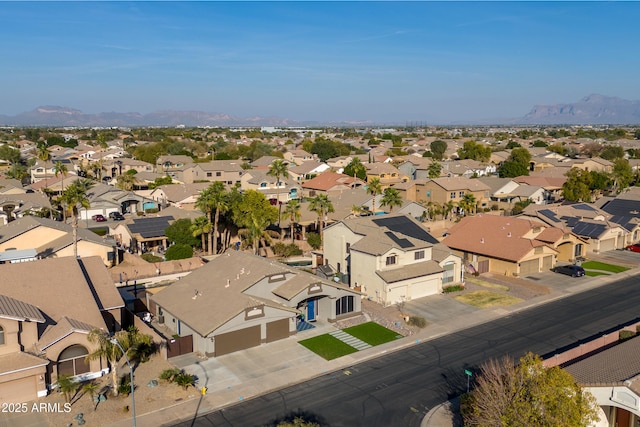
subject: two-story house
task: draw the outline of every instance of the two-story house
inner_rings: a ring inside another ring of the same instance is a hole
[[[241,162],[237,160],[216,160],[203,163],[188,164],[170,171],[169,174],[174,180],[180,183],[190,184],[190,183],[207,181],[208,182],[220,181],[230,186],[240,183],[244,171],[241,166]]]
[[[315,155],[309,153],[302,149],[294,149],[284,153],[284,159],[296,165],[301,165],[306,162],[311,161],[318,161]]]
[[[159,173],[167,173],[175,169],[178,169],[186,165],[192,164],[194,163],[193,158],[187,155],[163,155],[158,157],[156,161],[156,171]]]
[[[359,290],[365,295],[385,306],[443,292],[443,287],[463,280],[462,259],[431,235],[419,222],[406,215],[395,214],[345,219],[331,225],[324,230],[324,262],[346,283]]]
[[[424,193],[416,192],[417,201],[421,200],[434,203],[443,206],[450,202],[457,204],[464,199],[466,194],[472,194],[475,199],[477,209],[483,209],[489,207],[490,197],[490,189],[487,185],[476,179],[472,179],[461,177],[444,177],[427,180],[424,185]]]
[[[247,170],[241,179],[241,187],[244,191],[250,189],[259,191],[261,193],[274,204],[284,204],[293,199],[297,199],[301,197],[301,189],[300,185],[296,183],[288,177],[281,177],[278,181],[275,176],[269,175],[268,170]]]
[[[374,178],[379,179],[382,189],[385,189],[394,184],[409,180],[409,177],[401,175],[398,169],[390,163],[368,163],[363,165],[366,167],[367,182]]]

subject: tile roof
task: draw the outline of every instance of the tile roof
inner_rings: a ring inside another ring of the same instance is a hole
[[[523,219],[493,215],[480,215],[465,217],[449,230],[449,235],[441,242],[453,249],[474,253],[496,258],[517,262],[530,253],[533,248],[546,245],[541,241],[522,237],[536,226],[544,226],[541,222],[531,219]]]
[[[349,187],[355,184],[363,185],[364,181],[354,177],[329,171],[320,174],[302,184],[302,187],[306,189],[312,189],[320,191],[327,191],[336,186],[341,185]]]
[[[420,262],[403,266],[392,270],[376,270],[376,274],[382,278],[386,283],[392,283],[435,274],[443,272],[444,270],[438,263],[432,260]]]
[[[4,375],[9,375],[18,370],[24,370],[41,366],[45,366],[49,364],[49,360],[44,359],[28,353],[22,352],[15,352],[0,356],[0,378]]]
[[[0,295],[0,318],[5,318],[23,321],[27,320],[41,323],[45,322],[45,319],[38,308],[30,304],[4,295]]]
[[[478,180],[454,176],[456,177],[451,177],[435,178],[430,180],[445,190],[449,191],[468,190],[473,192],[480,191],[489,191],[490,187]]]
[[[151,297],[158,305],[179,319],[202,336],[207,336],[219,327],[251,306],[256,305],[256,301],[287,311],[297,311],[279,302],[275,298],[271,300],[252,295],[249,288],[268,276],[285,274],[293,276],[280,284],[275,283],[274,287],[283,298],[290,299],[299,292],[307,288],[310,283],[322,282],[324,286],[347,288],[342,285],[330,283],[310,274],[287,266],[281,263],[240,251],[230,250],[218,256],[208,263]]]
[[[62,339],[75,332],[79,332],[87,334],[96,327],[92,325],[72,319],[66,316],[63,316],[56,325],[50,325],[43,333],[39,340],[39,349],[44,350]]]
[[[49,241],[45,241],[33,242],[33,245],[39,245],[40,247],[58,249],[65,247],[72,243],[73,237],[73,228],[71,225],[55,220],[28,215],[17,219],[4,226],[0,227],[0,243],[4,243],[30,230],[40,227],[48,228],[65,232],[66,236]],[[84,228],[78,228],[77,233],[78,239],[111,247],[113,242],[100,236]],[[52,245],[54,241],[58,243]]]
[[[581,360],[564,367],[564,369],[574,377],[578,383],[584,386],[601,384],[612,385],[623,385],[625,381],[633,379],[640,375],[640,338],[633,338]],[[640,381],[636,378],[635,384],[636,392],[640,391],[638,385]]]

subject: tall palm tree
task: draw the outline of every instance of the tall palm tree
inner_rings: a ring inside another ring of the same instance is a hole
[[[209,235],[212,230],[212,225],[209,219],[205,216],[202,216],[195,219],[191,227],[191,230],[194,237],[201,236],[201,243],[203,252],[205,252],[206,246],[205,239],[205,235]]]
[[[294,227],[295,223],[299,221],[301,217],[301,205],[300,201],[296,199],[293,199],[288,201],[285,207],[283,214],[290,219],[290,235],[293,242],[294,240]]]
[[[319,234],[322,243],[323,235],[323,223],[324,217],[327,213],[331,213],[335,211],[332,203],[326,194],[318,194],[316,197],[311,199],[309,205],[308,209],[318,215],[319,227]]]
[[[354,204],[351,208],[351,215],[354,217],[358,217],[363,211],[364,210],[362,206],[361,205]]]
[[[474,213],[476,206],[476,201],[475,196],[471,193],[466,193],[460,203],[460,207],[465,211],[465,215],[468,211],[468,213]]]
[[[64,191],[64,179],[67,175],[68,173],[68,169],[66,165],[60,161],[56,161],[54,164],[55,171],[55,175],[56,179],[60,174],[62,176],[61,185],[61,191]]]
[[[196,203],[196,207],[204,212],[213,224],[213,228],[212,233],[209,233],[209,254],[217,254],[217,244],[218,226],[220,214],[227,211],[229,208],[229,204],[227,194],[223,183],[219,181],[215,181],[206,189],[202,191]]]
[[[73,230],[74,255],[77,259],[77,235],[79,206],[87,209],[91,206],[86,192],[93,186],[93,181],[86,179],[80,179],[75,181],[66,188],[61,197],[61,201],[66,208],[70,210],[73,218],[72,226]]]
[[[276,178],[277,200],[279,208],[278,227],[280,229],[280,219],[282,215],[282,205],[280,201],[280,178],[288,176],[288,167],[286,163],[281,159],[275,159],[271,164],[267,173],[267,174]]]
[[[389,211],[392,211],[393,207],[402,206],[403,200],[398,190],[394,188],[388,188],[384,190],[382,199],[381,200],[381,206],[389,206]]]
[[[443,219],[446,219],[453,211],[457,204],[454,201],[450,200],[443,205],[443,211],[442,209],[443,215]]]
[[[376,195],[381,193],[382,191],[381,183],[379,178],[375,177],[370,179],[367,185],[367,193],[372,195],[372,213],[376,214],[375,213],[375,199]]]
[[[116,397],[118,393],[118,361],[122,358],[123,354],[120,348],[115,344],[111,342],[112,337],[106,332],[98,328],[94,328],[88,334],[87,339],[90,343],[94,344],[98,347],[86,356],[87,361],[93,360],[104,359],[111,365],[112,381],[112,392]],[[120,344],[123,348],[125,352],[128,350],[127,343],[121,333],[117,333],[113,338],[117,339]]]

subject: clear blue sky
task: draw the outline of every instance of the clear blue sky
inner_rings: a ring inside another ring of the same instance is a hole
[[[263,116],[302,120],[448,123],[458,121],[521,117],[535,104],[573,102],[593,93],[640,100],[640,24],[640,2],[60,2],[2,2],[0,8],[1,93],[0,114],[14,115],[42,105],[61,105],[92,113],[112,111],[149,113],[158,110],[188,110],[218,112],[240,117]]]

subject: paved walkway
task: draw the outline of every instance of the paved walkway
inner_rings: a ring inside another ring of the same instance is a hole
[[[328,334],[334,337],[356,349],[360,351],[365,350],[372,347],[371,345],[345,332],[341,330],[331,332]]]

